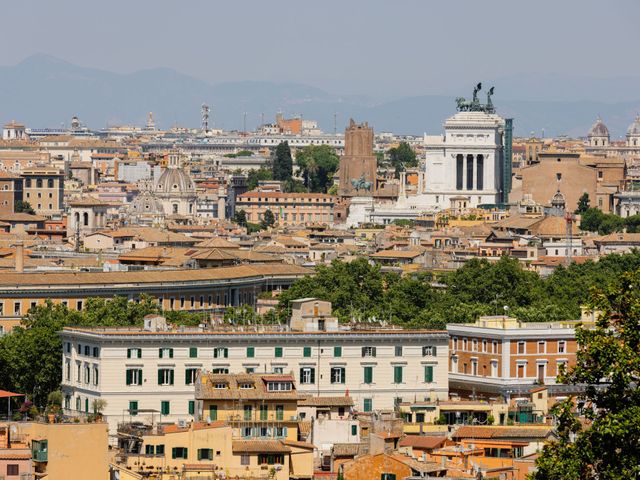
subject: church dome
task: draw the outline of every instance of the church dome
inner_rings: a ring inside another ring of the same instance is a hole
[[[164,209],[162,204],[151,192],[143,192],[133,199],[133,200],[129,206],[129,212],[133,215],[143,214],[154,215],[164,215]]]
[[[156,180],[154,191],[159,194],[167,194],[171,195],[182,194],[191,194],[195,193],[195,186],[190,176],[180,168],[169,167],[162,173],[157,181]]]
[[[552,207],[556,208],[557,209],[564,210],[566,203],[564,195],[559,191],[561,190],[557,190],[552,199],[551,203]]]
[[[632,136],[640,136],[640,115],[637,115],[634,121],[629,127],[627,131],[627,135]]]
[[[605,125],[599,117],[591,128],[589,132],[589,137],[609,137],[609,130]]]

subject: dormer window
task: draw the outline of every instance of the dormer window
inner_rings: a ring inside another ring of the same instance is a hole
[[[267,382],[267,390],[270,391],[291,391],[292,389],[292,382]]]
[[[227,384],[225,383],[217,383],[215,384],[214,385],[214,389],[225,389],[227,388]]]
[[[240,389],[252,389],[253,387],[254,386],[250,383],[240,383],[239,386]]]

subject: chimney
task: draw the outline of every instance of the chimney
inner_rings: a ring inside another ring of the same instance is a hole
[[[15,271],[18,273],[24,273],[24,244],[22,240],[18,240],[15,245],[14,245],[16,249],[15,254]]]

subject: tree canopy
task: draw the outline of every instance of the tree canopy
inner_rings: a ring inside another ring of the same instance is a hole
[[[401,142],[398,146],[388,150],[389,161],[395,172],[396,177],[399,177],[399,172],[406,170],[407,167],[414,167],[418,165],[417,157],[410,145],[406,142]]]
[[[601,313],[594,329],[578,328],[576,334],[578,346],[576,365],[559,378],[565,384],[588,385],[584,395],[577,398],[584,406],[586,424],[581,424],[572,412],[574,402],[570,399],[556,406],[553,411],[557,421],[558,440],[546,445],[537,461],[537,471],[529,477],[533,480],[581,480],[585,479],[618,480],[640,477],[640,391],[638,384],[640,377],[640,272],[636,271],[623,274],[604,287],[593,290],[590,305]]]
[[[273,159],[273,167],[272,171],[273,175],[273,179],[285,182],[292,180],[293,170],[293,163],[291,151],[288,142],[284,141],[279,144],[276,148]]]
[[[275,224],[275,217],[273,213],[270,209],[267,209],[263,215],[263,217],[260,224],[262,229],[267,229],[271,227]]]
[[[586,212],[590,207],[590,201],[588,193],[585,192],[579,199],[578,202],[578,207],[575,213],[578,214],[582,214]]]
[[[16,201],[14,205],[14,209],[15,213],[25,213],[33,215],[36,213],[29,202],[27,201],[20,200]]]
[[[319,193],[326,193],[328,189],[333,183],[333,176],[337,170],[339,165],[339,157],[335,152],[334,148],[328,145],[310,145],[297,152],[296,157],[296,163],[300,168],[304,181],[304,185],[309,191]]]

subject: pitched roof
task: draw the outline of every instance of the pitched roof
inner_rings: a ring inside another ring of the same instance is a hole
[[[364,444],[356,443],[334,443],[332,450],[333,456],[339,457],[343,457],[356,456],[364,450]]]
[[[423,462],[403,454],[395,453],[388,456],[402,463],[414,470],[418,472],[425,473],[436,472],[441,471],[447,469],[434,462]]]
[[[201,248],[207,248],[230,249],[239,249],[240,247],[239,243],[231,242],[218,236],[212,237],[205,240],[196,244],[196,247]]]
[[[353,399],[349,396],[322,397],[318,397],[313,396],[298,400],[298,406],[316,406],[314,407],[323,406],[353,406],[354,404]]]
[[[9,222],[42,222],[46,220],[46,218],[41,216],[28,214],[29,213],[25,213],[19,212],[21,213],[7,213],[0,215],[0,221]]]
[[[441,447],[446,440],[447,440],[447,436],[439,436],[417,435],[408,435],[400,440],[399,445],[401,447],[409,447],[421,449],[432,449]]]
[[[232,451],[235,453],[290,453],[291,449],[279,440],[234,440],[232,443]]]
[[[516,427],[500,426],[463,426],[459,428],[453,433],[452,438],[462,439],[463,438],[489,439],[512,438],[538,438],[543,439],[548,437],[553,431],[552,427],[544,425],[545,426],[520,426]]]
[[[206,374],[201,377],[200,382],[196,384],[196,399],[219,400],[250,400],[273,399],[297,401],[298,394],[295,388],[294,378],[289,375],[251,374]],[[267,390],[267,382],[291,382],[291,390],[285,391],[280,390],[274,391]],[[216,388],[217,385],[226,385],[226,388]],[[242,385],[251,385],[251,388],[241,388]]]
[[[409,259],[415,258],[423,254],[424,250],[416,250],[382,250],[370,255],[370,257],[379,258],[411,258]]]

